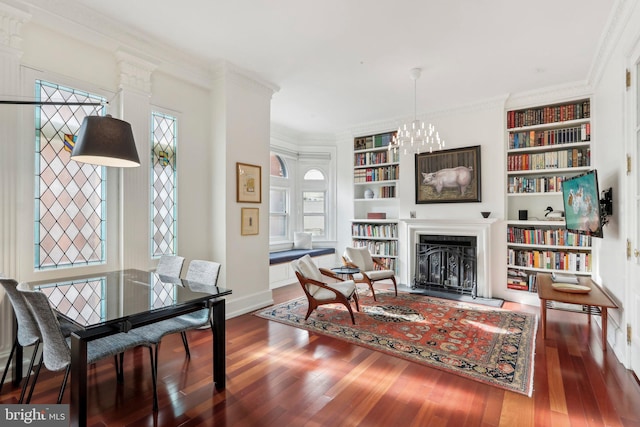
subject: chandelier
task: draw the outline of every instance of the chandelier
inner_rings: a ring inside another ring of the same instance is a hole
[[[398,129],[389,146],[389,151],[393,150],[394,153],[399,151],[404,154],[414,153],[418,154],[426,152],[432,152],[435,146],[439,150],[444,147],[445,141],[440,139],[439,133],[437,132],[432,124],[425,125],[423,121],[417,119],[417,81],[421,74],[421,68],[415,68],[410,71],[410,76],[414,82],[414,120],[410,123],[401,125]]]

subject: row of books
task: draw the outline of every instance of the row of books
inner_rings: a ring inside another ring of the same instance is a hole
[[[376,151],[378,152],[356,153],[354,156],[354,166],[362,166],[382,164],[389,163],[395,163],[399,162],[399,153],[391,151]]]
[[[508,253],[508,264],[517,266],[533,268],[562,270],[584,272],[591,272],[592,258],[591,253],[562,251],[540,250],[521,250],[509,248]]]
[[[395,180],[399,179],[399,165],[390,165],[390,166],[374,168],[358,169],[354,169],[354,183],[365,182],[382,181],[391,180]]]
[[[507,190],[509,194],[526,193],[539,193],[560,192],[562,189],[562,182],[566,180],[566,176],[552,176],[538,177],[516,176],[512,176],[508,178],[508,188]]]
[[[581,125],[567,128],[547,130],[513,132],[509,134],[509,149],[515,149],[573,143],[590,141],[590,123],[586,123]]]
[[[389,256],[397,256],[398,252],[398,241],[385,241],[363,240],[357,240],[355,237],[352,242],[354,247],[367,247],[370,253],[374,255]]]
[[[396,186],[383,186],[379,188],[379,192],[378,193],[377,198],[395,198],[396,196]]]
[[[507,111],[507,127],[511,128],[561,122],[571,120],[590,118],[590,103],[588,99],[582,101],[574,102],[560,105],[532,108],[520,110]]]
[[[515,154],[508,155],[508,171],[533,170],[539,170],[561,168],[583,167],[590,166],[590,148],[585,147],[583,148],[576,148],[565,150],[552,151],[541,153]]]
[[[354,238],[361,237],[391,238],[398,238],[398,229],[397,224],[374,224],[352,223],[352,234]]]
[[[391,142],[395,135],[395,131],[386,133],[369,136],[360,137],[354,138],[354,150],[358,150],[369,149],[379,147],[384,147],[388,146]]]
[[[507,288],[512,289],[531,292],[537,292],[536,274],[529,274],[522,270],[512,269],[508,269],[507,280]]]
[[[592,242],[590,236],[574,233],[562,228],[549,229],[533,228],[525,228],[513,226],[507,227],[507,239],[509,243],[526,244],[585,247],[591,247]]]

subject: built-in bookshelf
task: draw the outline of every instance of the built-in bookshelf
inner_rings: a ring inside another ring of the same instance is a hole
[[[537,272],[559,272],[590,276],[593,263],[591,237],[569,232],[564,227],[564,220],[556,214],[551,217],[546,217],[549,206],[555,212],[563,210],[562,183],[567,179],[590,170],[591,166],[591,137],[590,98],[567,102],[507,111],[507,189],[507,288],[512,291],[537,292],[535,280]]]
[[[387,267],[397,272],[399,202],[397,198],[397,185],[399,178],[399,153],[388,149],[395,132],[387,132],[378,134],[363,136],[354,138],[354,172],[353,176],[354,190],[354,218],[352,222],[352,245],[358,247],[362,246],[367,247],[372,254],[380,259]]]

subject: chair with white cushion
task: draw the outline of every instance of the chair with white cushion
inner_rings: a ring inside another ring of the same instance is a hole
[[[319,269],[308,254],[290,263],[299,281],[308,300],[308,310],[305,319],[306,321],[310,315],[318,306],[326,304],[340,303],[346,306],[350,314],[353,324],[355,324],[355,319],[350,302],[352,299],[355,303],[357,311],[360,311],[359,306],[359,302],[355,284],[353,280],[343,280],[337,275],[326,269]],[[324,281],[323,275],[339,281],[335,283],[328,283]]]
[[[361,271],[353,276],[353,280],[357,283],[365,283],[370,287],[374,300],[377,302],[373,285],[376,282],[384,280],[390,280],[393,284],[395,291],[397,297],[397,285],[394,271],[389,269],[378,259],[373,257],[367,247],[347,247],[344,252],[343,259],[345,265],[351,267],[357,268]]]

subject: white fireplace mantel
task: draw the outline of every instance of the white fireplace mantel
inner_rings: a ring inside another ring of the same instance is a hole
[[[405,252],[408,256],[408,266],[403,283],[412,284],[415,271],[415,265],[416,245],[419,241],[421,235],[475,236],[477,243],[477,293],[479,297],[492,298],[491,283],[491,271],[489,264],[491,257],[491,226],[498,220],[489,218],[485,219],[425,219],[407,218],[399,220],[405,225],[405,233],[407,245]]]

